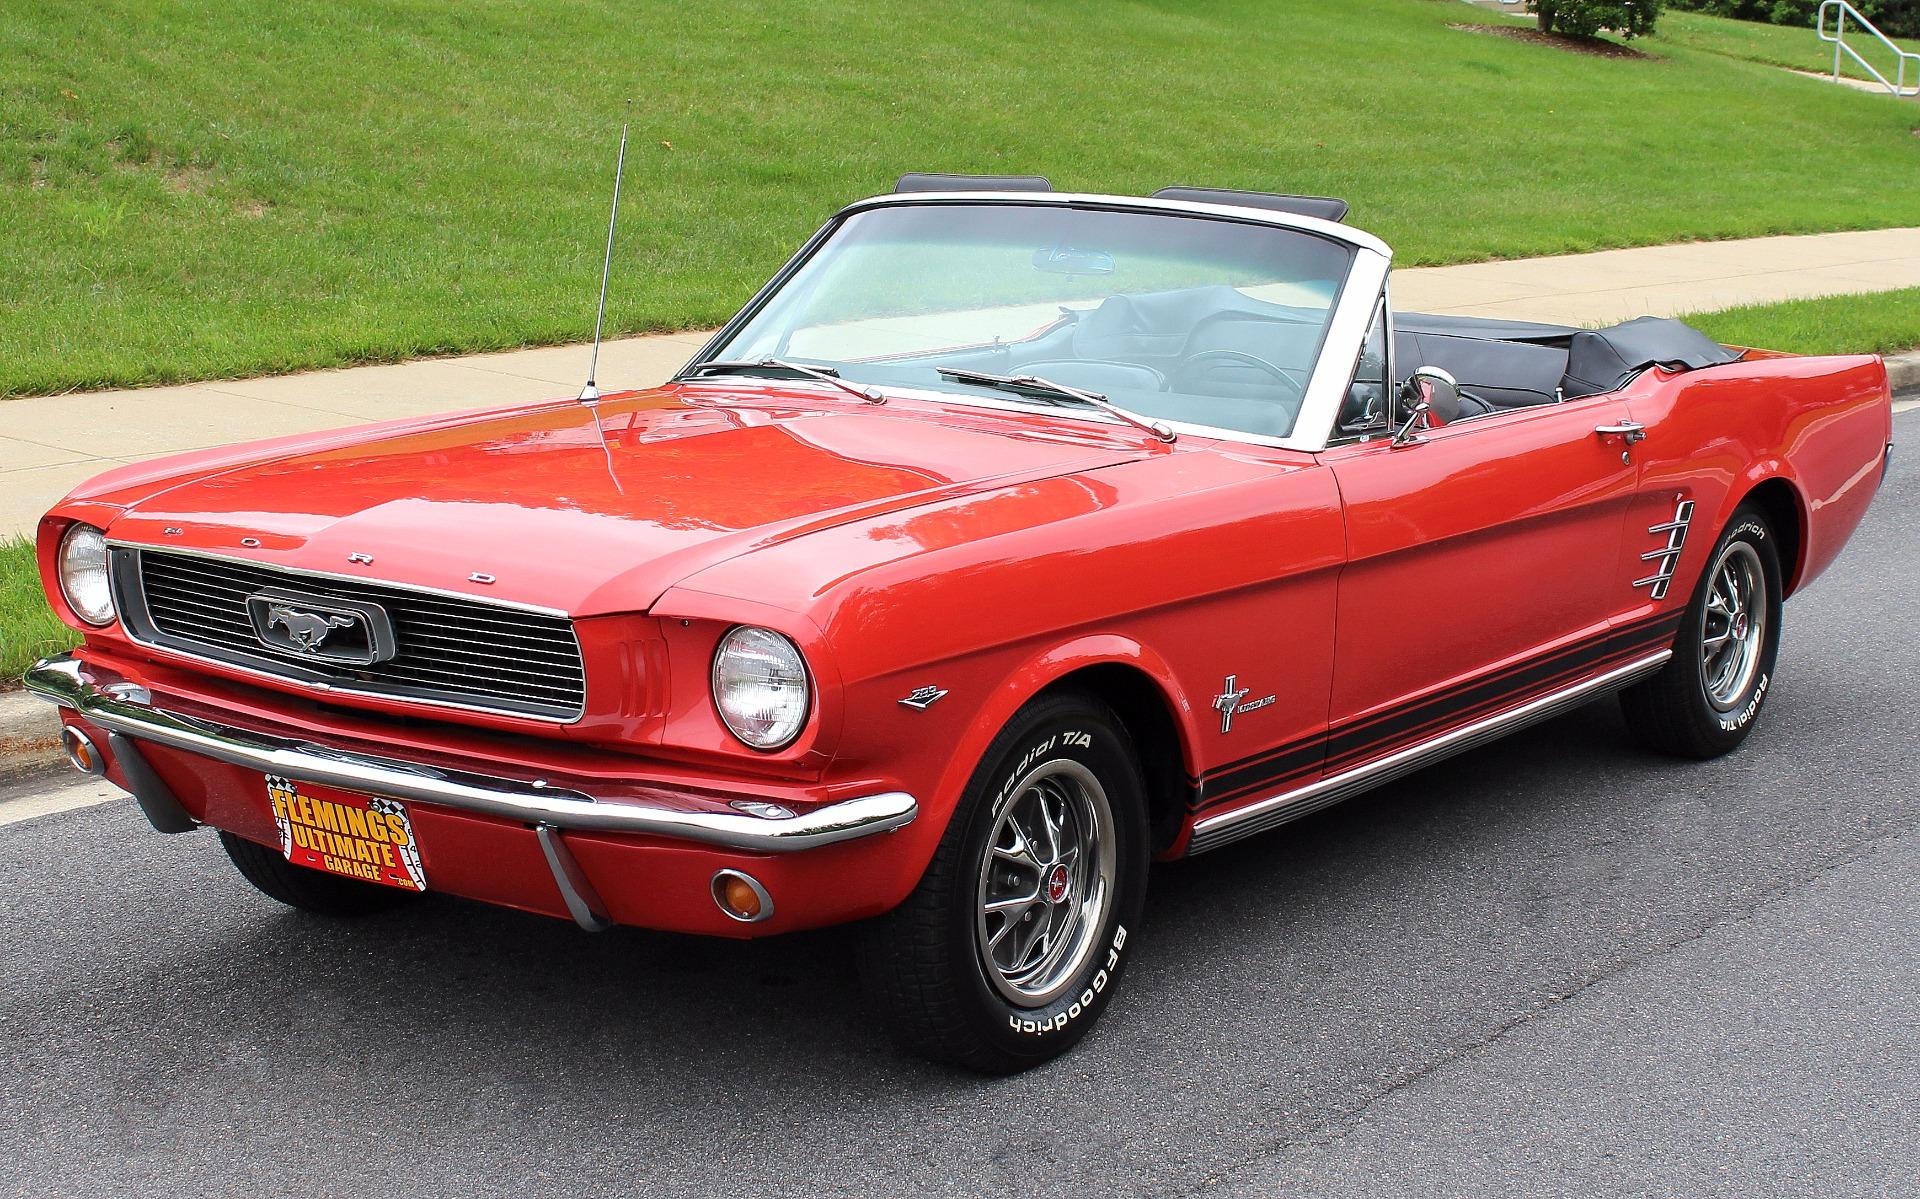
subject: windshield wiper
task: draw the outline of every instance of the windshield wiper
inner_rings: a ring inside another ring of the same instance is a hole
[[[962,368],[938,367],[936,373],[958,381],[1043,396],[1060,397],[1089,404],[1162,441],[1171,443],[1178,437],[1173,430],[1163,423],[1130,411],[1109,401],[1103,394],[1087,391],[1029,374],[1003,375]]]
[[[812,366],[774,357],[766,357],[755,360],[712,360],[695,365],[688,373],[696,375],[711,371],[742,371],[756,369],[777,369],[789,371],[827,383],[872,404],[885,404],[886,396],[841,379],[837,370]]]

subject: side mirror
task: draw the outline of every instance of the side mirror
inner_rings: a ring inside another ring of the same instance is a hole
[[[1411,444],[1418,440],[1417,431],[1446,425],[1458,419],[1462,413],[1457,382],[1449,372],[1437,367],[1424,366],[1415,370],[1408,380],[1402,392],[1401,401],[1408,417],[1393,437],[1395,445]]]

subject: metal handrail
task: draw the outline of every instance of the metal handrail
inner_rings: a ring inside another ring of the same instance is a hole
[[[1837,83],[1841,78],[1841,55],[1843,51],[1858,65],[1895,96],[1909,95],[1905,83],[1905,73],[1908,60],[1920,62],[1920,54],[1903,50],[1846,0],[1823,0],[1817,13],[1816,34],[1819,39],[1834,44],[1833,78]],[[1845,41],[1846,22],[1849,16],[1862,31],[1870,34],[1895,55],[1897,66],[1895,80],[1890,81]],[[1832,33],[1827,32],[1828,14],[1831,9],[1835,13]]]

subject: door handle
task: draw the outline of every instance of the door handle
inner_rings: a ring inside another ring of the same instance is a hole
[[[1594,430],[1595,434],[1602,437],[1617,436],[1621,437],[1630,445],[1645,440],[1647,435],[1643,424],[1630,421],[1624,421],[1619,423],[1599,426]]]

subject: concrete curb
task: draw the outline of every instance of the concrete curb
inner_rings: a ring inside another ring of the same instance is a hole
[[[1920,385],[1920,351],[1913,351],[1889,356],[1884,357],[1890,388],[1897,392]]]
[[[25,769],[59,760],[58,738],[61,726],[58,711],[54,706],[23,691],[0,692],[0,778]]]

